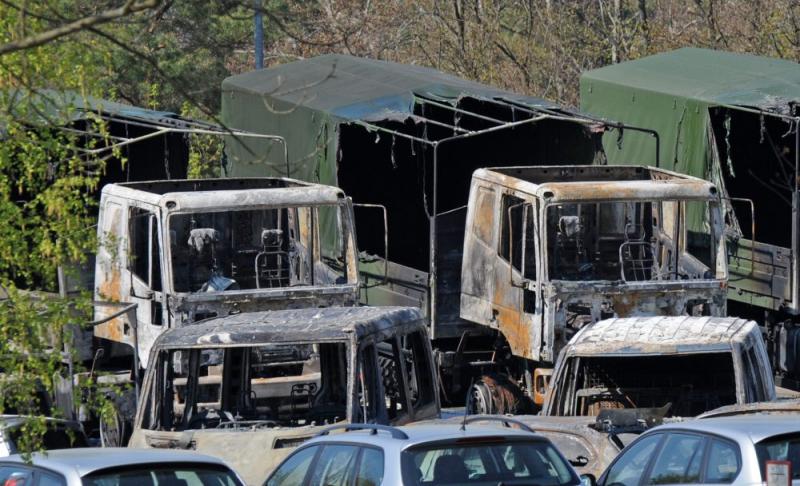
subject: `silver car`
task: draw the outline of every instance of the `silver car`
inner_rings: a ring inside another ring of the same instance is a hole
[[[242,480],[224,462],[216,458],[186,451],[172,451],[120,448],[79,448],[49,451],[45,454],[35,453],[29,461],[19,455],[13,455],[0,460],[0,484],[18,486],[162,486],[242,486]]]
[[[699,419],[659,426],[646,432],[624,449],[598,480],[597,486],[634,486],[650,484],[714,484],[761,485],[767,480],[766,471],[769,462],[773,481],[786,484],[800,485],[800,421],[798,415],[753,415]]]
[[[292,486],[326,484],[350,484],[375,486],[402,485],[505,485],[578,486],[581,480],[565,458],[547,438],[532,431],[522,423],[505,417],[497,417],[498,421],[520,428],[512,428],[501,425],[474,425],[475,419],[467,419],[464,424],[424,424],[396,427],[368,424],[356,424],[335,426],[307,442],[286,459],[268,478],[265,486]],[[337,429],[347,433],[334,433]]]

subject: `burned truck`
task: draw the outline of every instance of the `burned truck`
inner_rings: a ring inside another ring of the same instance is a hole
[[[800,98],[800,67],[796,62],[744,54],[694,48],[685,48],[588,71],[581,76],[581,107],[586,112],[659,131],[661,143],[656,154],[652,139],[630,131],[602,137],[605,151],[610,163],[654,165],[713,181],[720,192],[726,216],[730,276],[728,289],[729,309],[732,314],[755,320],[762,325],[778,385],[800,391],[800,176],[800,113],[797,109]],[[698,215],[690,215],[690,226],[699,234],[705,224]]]
[[[429,322],[445,402],[461,404],[469,393],[478,413],[527,412],[544,403],[545,383],[559,351],[583,325],[607,318],[643,315],[726,315],[727,259],[720,195],[715,184],[663,170],[606,166],[603,138],[638,133],[657,158],[659,138],[655,131],[598,119],[541,100],[513,94],[420,67],[335,55],[328,55],[231,77],[223,82],[223,116],[229,127],[284,136],[293,150],[288,165],[261,148],[258,141],[227,144],[231,176],[289,174],[300,179],[338,185],[358,202],[385,206],[388,232],[359,232],[359,271],[365,284],[360,302],[372,305],[398,304],[421,307]],[[358,226],[380,229],[383,221],[363,210],[355,215]],[[688,223],[701,219],[703,232]],[[478,170],[488,166],[504,166],[495,170]]]
[[[332,423],[351,422],[398,424],[439,417],[437,382],[426,324],[418,309],[391,307],[329,307],[317,309],[280,310],[237,314],[207,320],[163,333],[153,345],[131,442],[131,447],[184,448],[219,456],[233,466],[249,484],[261,484],[275,466],[296,447]]]
[[[539,166],[483,169],[474,172],[466,221],[461,286],[461,317],[499,332],[494,373],[501,372],[525,389],[538,405],[544,402],[550,368],[565,345],[583,326],[610,318],[641,316],[725,316],[726,308],[727,265],[722,214],[717,188],[707,181],[651,167],[621,166]],[[492,373],[473,384],[476,412],[502,412],[506,403]],[[709,226],[706,240],[690,239],[685,216],[691,208],[705,213]]]
[[[471,377],[480,374],[483,366],[491,364],[494,351],[491,328],[465,320],[460,315],[462,258],[469,186],[473,171],[488,165],[529,165],[537,160],[551,165],[604,163],[601,140],[603,132],[618,129],[614,123],[601,123],[542,99],[523,96],[451,76],[432,69],[341,55],[327,55],[234,76],[222,82],[222,116],[227,126],[258,133],[269,133],[285,137],[290,149],[288,165],[281,155],[257,139],[226,142],[230,176],[285,176],[339,186],[356,202],[384,207],[386,220],[376,208],[356,208],[355,219],[358,227],[359,271],[363,284],[360,302],[370,305],[396,305],[420,307],[428,319],[442,379],[445,402],[463,404]]]
[[[337,188],[278,178],[175,180],[110,184],[103,188],[97,234],[101,243],[96,258],[95,283],[96,300],[136,303],[136,319],[123,314],[95,327],[95,336],[113,351],[114,344],[122,344],[121,351],[133,349],[144,369],[153,342],[166,329],[180,327],[199,320],[261,310],[356,304],[359,290],[351,201]],[[111,310],[98,306],[95,318],[102,321]],[[322,241],[321,220],[327,222],[327,241]]]

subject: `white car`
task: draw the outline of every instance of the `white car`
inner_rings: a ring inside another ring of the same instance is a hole
[[[581,481],[577,473],[549,439],[536,433],[524,424],[509,417],[471,416],[460,424],[422,424],[394,427],[371,424],[354,424],[333,426],[305,443],[289,456],[267,479],[265,486],[338,485],[351,484],[377,486],[437,486],[441,485],[498,486],[579,486]],[[474,424],[493,420],[507,425]],[[338,430],[346,433],[332,433]]]
[[[47,428],[41,439],[43,449],[48,450],[86,447],[90,446],[80,422],[51,418],[45,418]],[[0,457],[8,456],[18,452],[18,444],[23,429],[31,418],[20,415],[0,415]]]
[[[49,451],[45,454],[34,453],[28,462],[19,454],[0,459],[0,484],[7,486],[161,486],[242,486],[243,482],[224,462],[216,458],[186,451],[119,448],[80,448]]]
[[[597,486],[634,486],[656,484],[725,484],[746,485],[779,484],[800,486],[800,415],[754,415],[700,419],[659,426],[644,433],[621,452],[597,481]],[[768,465],[772,480],[767,482]]]

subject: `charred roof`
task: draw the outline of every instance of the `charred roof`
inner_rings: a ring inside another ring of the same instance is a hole
[[[160,195],[178,192],[193,192],[260,189],[274,189],[296,187],[310,187],[318,185],[292,179],[275,177],[253,177],[249,178],[222,178],[200,179],[165,180],[120,183],[119,186]]]
[[[566,350],[567,355],[589,356],[594,355],[616,355],[669,354],[730,351],[735,343],[744,343],[751,334],[760,332],[756,323],[745,319],[724,317],[656,316],[649,317],[615,318],[596,322],[581,329],[572,339]]]
[[[234,208],[270,206],[292,206],[326,204],[335,204],[346,197],[341,189],[331,186],[304,182],[292,179],[273,177],[254,177],[252,178],[235,178],[151,181],[116,184],[109,184],[103,188],[103,193],[163,207],[170,211],[193,210],[213,210]]]
[[[251,346],[265,344],[282,344],[348,341],[372,334],[402,329],[405,326],[413,324],[423,326],[422,317],[418,309],[409,307],[330,307],[326,308],[294,309],[245,313],[212,319],[165,332],[157,341],[153,348],[223,347]]]
[[[645,200],[670,198],[707,200],[716,197],[717,191],[714,184],[698,178],[652,167],[642,166],[600,166],[578,165],[576,166],[543,166],[503,167],[479,169],[475,172],[475,177],[524,191],[552,201],[607,200]]]

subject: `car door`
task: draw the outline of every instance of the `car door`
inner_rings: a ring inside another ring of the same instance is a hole
[[[705,457],[707,453],[706,447],[708,439],[703,435],[685,432],[674,432],[666,434],[659,451],[644,477],[643,484],[651,485],[656,484],[699,484],[703,481]]]
[[[637,440],[621,453],[609,467],[597,483],[601,486],[638,486],[648,469],[653,457],[659,450],[665,435],[658,433],[646,435]]]
[[[0,484],[7,486],[65,486],[66,482],[65,478],[59,474],[41,469],[20,464],[2,464],[0,467]]]

